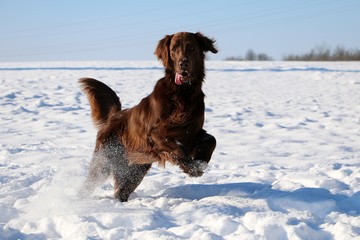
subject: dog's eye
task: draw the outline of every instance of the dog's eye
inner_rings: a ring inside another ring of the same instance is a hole
[[[179,44],[177,43],[175,44],[174,44],[171,50],[173,52],[177,51],[176,50],[179,46]]]

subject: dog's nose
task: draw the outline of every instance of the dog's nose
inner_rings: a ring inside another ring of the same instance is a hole
[[[185,69],[189,67],[189,62],[187,58],[184,58],[179,61],[179,66],[180,64],[181,69]]]

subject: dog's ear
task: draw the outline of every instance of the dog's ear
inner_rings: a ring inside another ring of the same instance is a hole
[[[196,38],[201,49],[205,52],[209,51],[215,54],[218,52],[215,45],[216,45],[216,40],[212,39],[211,39],[203,35],[202,33],[198,32],[196,33],[195,34]]]
[[[164,38],[159,41],[155,51],[154,53],[157,57],[158,59],[162,61],[163,65],[166,67],[168,67],[171,60],[170,57],[170,52],[169,47],[170,49],[170,43],[173,36],[174,35],[166,35]]]

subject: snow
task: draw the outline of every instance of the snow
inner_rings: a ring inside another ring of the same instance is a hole
[[[95,142],[96,131],[90,119],[90,109],[86,98],[80,91],[77,80],[83,77],[97,78],[111,86],[119,95],[124,107],[131,107],[152,91],[154,84],[163,74],[162,66],[156,61],[134,62],[40,62],[0,63],[0,239],[227,239],[360,239],[360,64],[353,62],[336,63],[270,62],[207,62],[207,78],[203,88],[206,96],[206,116],[205,129],[217,138],[218,145],[204,175],[200,178],[189,178],[175,166],[167,165],[165,169],[154,165],[141,184],[131,196],[129,202],[121,203],[112,198],[112,180],[98,188],[91,199],[79,199],[78,192],[86,176]]]

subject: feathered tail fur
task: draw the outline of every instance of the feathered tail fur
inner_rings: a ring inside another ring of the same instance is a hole
[[[94,123],[98,127],[104,124],[107,120],[111,112],[121,111],[121,105],[120,100],[116,93],[109,87],[103,83],[95,79],[89,78],[81,78],[79,82],[83,91],[87,95],[91,108],[92,118]]]

